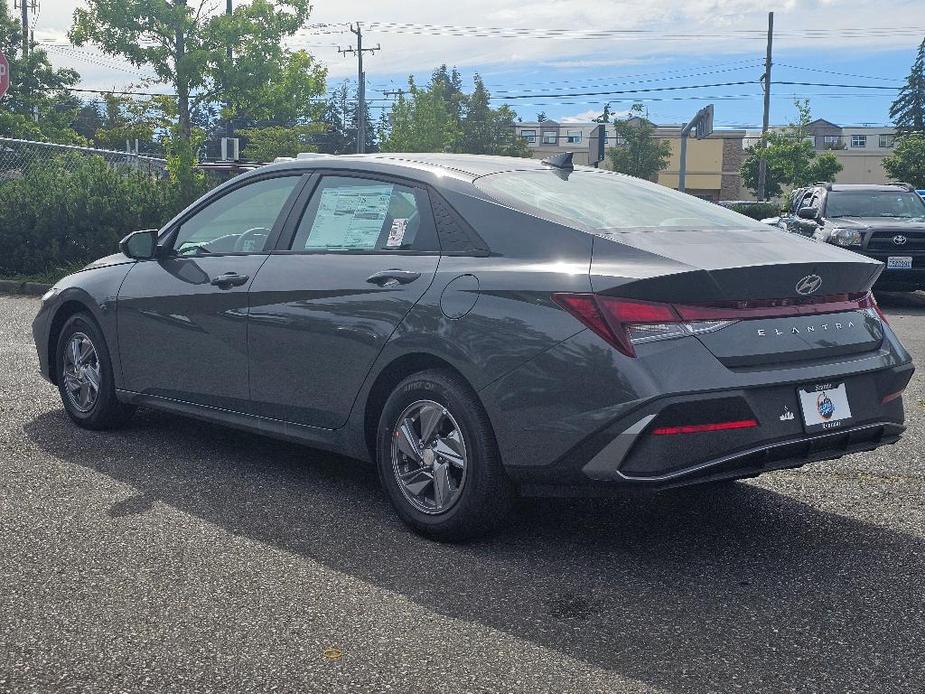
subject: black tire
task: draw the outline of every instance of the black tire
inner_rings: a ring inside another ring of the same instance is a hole
[[[467,384],[453,374],[442,370],[428,370],[409,376],[398,384],[386,402],[381,414],[377,434],[377,464],[381,482],[398,514],[404,522],[417,532],[429,538],[441,541],[456,542],[482,536],[497,527],[510,511],[515,493],[513,485],[503,469],[488,416]],[[458,486],[455,501],[443,512],[423,512],[407,497],[397,477],[393,456],[393,435],[405,410],[420,401],[430,401],[443,406],[462,435],[465,447],[465,482]]]
[[[135,412],[136,407],[120,402],[116,396],[111,357],[103,334],[92,317],[84,313],[78,313],[68,319],[61,330],[56,349],[55,364],[58,387],[65,410],[73,422],[83,428],[97,430],[117,428],[125,424]],[[82,410],[68,391],[65,374],[65,351],[69,346],[73,337],[78,334],[85,336],[91,343],[96,355],[94,362],[98,367],[99,377],[99,385],[96,396],[91,405]]]

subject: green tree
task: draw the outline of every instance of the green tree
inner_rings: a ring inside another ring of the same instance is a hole
[[[84,141],[71,125],[78,115],[80,103],[69,94],[68,89],[79,81],[79,74],[71,69],[53,69],[45,51],[31,42],[28,58],[24,58],[21,26],[9,14],[9,3],[5,0],[0,0],[0,48],[8,59],[10,70],[10,85],[0,107],[0,135],[33,140],[80,144]]]
[[[432,80],[428,88],[420,88],[415,83],[412,76],[408,79],[408,94],[400,93],[391,110],[389,121],[388,132],[383,134],[382,149],[388,152],[445,152],[452,151],[460,136],[460,131],[450,105],[450,101],[445,94],[445,84],[439,80]]]
[[[925,133],[925,38],[918,48],[916,58],[904,85],[890,108],[889,114],[896,127],[897,133],[900,137],[913,132]]]
[[[809,138],[808,126],[812,119],[808,100],[798,101],[794,102],[798,113],[798,119],[781,131],[771,131],[757,143],[746,150],[746,157],[740,172],[747,187],[757,194],[759,164],[762,152],[767,161],[766,192],[771,198],[781,195],[785,187],[793,188],[823,181],[833,181],[842,166],[833,152],[817,152]]]
[[[606,103],[600,115],[592,119],[592,123],[593,122],[604,124],[609,124],[613,115],[610,108],[610,103]]]
[[[96,133],[103,124],[103,118],[98,104],[94,100],[81,105],[78,110],[70,126],[82,137],[88,141],[92,141]]]
[[[299,126],[271,126],[249,129],[240,129],[236,132],[247,140],[243,150],[243,156],[251,161],[264,162],[273,161],[276,157],[287,156],[293,157],[302,152],[310,152],[316,149],[313,143],[313,138],[323,126],[319,125],[303,125]]]
[[[629,117],[625,119],[615,119],[614,124],[617,140],[617,146],[607,149],[607,155],[613,170],[648,180],[654,180],[660,171],[665,168],[671,153],[671,147],[668,141],[656,137],[654,125],[644,116],[644,107],[640,104],[634,104],[630,111]],[[605,106],[605,114],[609,107]]]
[[[473,92],[469,95],[463,92],[460,78],[456,70],[448,71],[445,65],[433,72],[427,88],[418,87],[410,77],[407,94],[401,92],[387,117],[380,120],[380,138],[383,151],[459,152],[515,156],[526,156],[529,152],[526,143],[516,137],[514,126],[516,115],[509,107],[491,108],[490,103],[491,97],[480,76],[475,75]]]
[[[925,188],[925,133],[911,133],[903,136],[897,140],[894,150],[883,160],[882,164],[890,179],[911,184],[917,188]]]
[[[176,116],[176,108],[174,100],[168,96],[157,96],[138,99],[123,95],[103,94],[104,107],[100,124],[91,139],[98,147],[123,150],[127,141],[133,146],[138,141],[140,151],[159,154],[163,152],[163,138],[170,128]]]
[[[106,53],[123,57],[135,66],[150,66],[160,82],[171,86],[176,92],[177,124],[171,130],[167,147],[168,157],[178,158],[169,167],[185,196],[193,195],[195,184],[192,167],[202,133],[193,133],[191,114],[199,104],[215,102],[221,96],[230,114],[257,110],[263,99],[271,97],[282,98],[292,85],[285,80],[285,66],[304,64],[305,57],[291,56],[283,46],[285,38],[292,35],[304,24],[310,11],[309,0],[255,0],[237,5],[231,16],[214,13],[209,0],[121,0],[85,0],[85,6],[76,9],[69,37],[77,45],[93,42]],[[227,59],[227,46],[234,47],[232,62]],[[311,71],[311,83],[317,71]]]
[[[515,123],[516,113],[506,105],[495,109],[490,106],[490,95],[479,75],[474,74],[474,91],[464,99],[464,115],[461,125],[461,137],[456,149],[460,152],[476,154],[487,154],[511,156],[529,156],[529,148],[524,140],[516,136]]]

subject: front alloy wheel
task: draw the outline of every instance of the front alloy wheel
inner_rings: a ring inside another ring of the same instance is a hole
[[[86,413],[92,410],[99,396],[101,377],[99,355],[91,339],[84,332],[73,332],[64,352],[62,375],[66,394],[72,406],[81,413]]]
[[[467,478],[467,458],[465,441],[457,421],[444,406],[431,400],[420,400],[412,403],[401,414],[392,435],[391,457],[394,475],[401,491],[410,504],[422,513],[438,514],[448,511],[459,499]]]
[[[117,427],[125,423],[135,410],[134,406],[119,401],[116,395],[111,358],[104,335],[93,318],[86,313],[77,313],[66,320],[59,334],[55,354],[56,380],[65,410],[75,424],[88,429],[107,429]]]

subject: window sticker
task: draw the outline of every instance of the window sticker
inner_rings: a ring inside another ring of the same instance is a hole
[[[387,239],[386,246],[391,248],[403,246],[403,243],[408,224],[408,219],[404,218],[395,218],[392,222],[389,234]]]
[[[377,184],[366,186],[355,186],[339,188],[329,188],[322,191],[318,209],[304,248],[370,249],[374,248],[381,232],[386,218],[392,193],[392,185]]]

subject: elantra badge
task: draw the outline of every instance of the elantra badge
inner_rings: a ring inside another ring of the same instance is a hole
[[[893,243],[898,246],[902,246],[906,244],[908,240],[906,236],[901,234],[897,234],[892,238]]]
[[[798,281],[795,288],[797,293],[801,295],[808,295],[817,291],[822,286],[822,278],[818,275],[812,274],[804,277]]]

